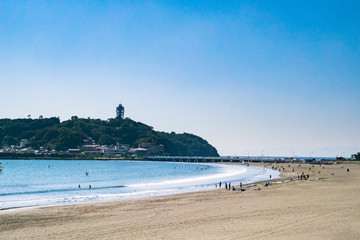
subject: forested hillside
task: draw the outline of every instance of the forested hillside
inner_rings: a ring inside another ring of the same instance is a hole
[[[65,151],[73,148],[77,148],[83,144],[84,140],[90,137],[100,145],[109,145],[119,143],[128,144],[132,147],[136,147],[141,143],[146,142],[164,144],[165,154],[170,155],[193,156],[218,156],[217,150],[206,141],[199,137],[188,133],[180,134],[160,132],[154,131],[153,128],[142,123],[134,121],[128,118],[123,119],[119,118],[110,119],[106,121],[98,119],[85,119],[74,117],[66,121],[60,122],[59,118],[54,118],[36,119],[0,119],[0,147],[18,145],[22,139],[27,139],[26,146],[37,150],[41,147],[45,149],[60,151]]]

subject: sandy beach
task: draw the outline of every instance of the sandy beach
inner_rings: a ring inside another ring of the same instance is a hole
[[[223,188],[207,191],[174,195],[139,199],[70,205],[16,209],[0,212],[0,239],[360,239],[360,163],[345,163],[334,165],[316,165],[309,170],[313,165],[296,163],[290,164],[281,163],[276,165],[285,167],[283,179],[292,178],[296,180],[291,182],[274,184],[268,187],[253,187],[243,191],[228,191]],[[310,180],[297,180],[297,174],[310,173]],[[326,179],[311,181],[320,177]],[[264,166],[264,164],[252,164],[258,166]]]

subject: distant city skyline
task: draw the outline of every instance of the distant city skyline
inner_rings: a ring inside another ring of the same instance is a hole
[[[316,1],[311,3],[303,1],[177,1],[89,1],[64,2],[60,1],[0,1],[0,118],[25,118],[30,114],[32,118],[59,116],[62,122],[74,116],[106,119],[116,117],[115,109],[121,103],[125,108],[125,116],[153,127],[158,131],[196,134],[205,139],[217,149],[220,155],[257,156],[319,156],[330,157],[351,155],[360,151],[360,15],[360,1]]]

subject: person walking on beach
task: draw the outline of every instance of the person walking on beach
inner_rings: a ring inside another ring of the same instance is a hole
[[[219,184],[219,188],[221,188],[221,184],[222,184],[220,180]]]
[[[225,181],[225,187],[227,191],[228,188],[227,183]]]
[[[229,185],[228,189],[231,190],[231,183],[229,183]]]

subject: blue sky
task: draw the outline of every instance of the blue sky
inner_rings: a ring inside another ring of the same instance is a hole
[[[360,150],[360,1],[354,1],[42,1],[0,1],[0,118],[23,118],[30,114],[33,118],[59,116],[63,121],[73,116],[107,119],[115,116],[115,107],[121,102],[125,107],[125,116],[152,126],[157,130],[194,133],[206,139],[223,155],[248,155],[347,156]]]

